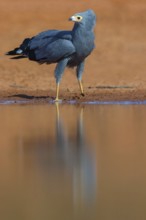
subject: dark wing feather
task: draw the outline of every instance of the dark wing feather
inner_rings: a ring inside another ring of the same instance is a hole
[[[50,30],[42,32],[32,38],[35,40],[43,39],[45,38],[56,37],[65,39],[70,40],[72,40],[72,36],[71,32],[72,33],[71,31],[67,31],[54,30]]]
[[[56,62],[62,59],[71,56],[74,52],[75,54],[75,48],[71,42],[67,40],[59,39],[57,39],[49,44],[44,46],[41,48],[39,48],[34,51],[35,53],[36,60],[39,61],[39,60],[42,61],[50,63],[52,62]]]
[[[71,31],[64,31],[52,30],[48,30],[50,31],[43,32],[32,38],[29,43],[27,50],[27,54],[30,59],[42,62],[46,62],[50,63],[59,61],[59,60],[67,57],[74,53],[75,53],[75,48],[71,40],[72,40],[72,38]]]

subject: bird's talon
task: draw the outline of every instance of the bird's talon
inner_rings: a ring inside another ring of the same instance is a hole
[[[84,97],[86,95],[83,93],[80,94]]]
[[[56,102],[62,102],[62,100],[57,98],[53,101]]]

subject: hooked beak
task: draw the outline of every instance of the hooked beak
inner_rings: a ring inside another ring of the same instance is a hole
[[[76,17],[75,16],[71,16],[69,19],[69,21],[74,21],[75,22],[76,21]]]

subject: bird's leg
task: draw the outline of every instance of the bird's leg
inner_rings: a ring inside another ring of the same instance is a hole
[[[61,101],[59,98],[59,87],[62,76],[68,61],[68,58],[61,60],[57,65],[55,69],[55,73],[56,83],[56,95],[55,102],[57,102]]]
[[[83,86],[81,80],[78,80],[80,89],[81,90],[81,94],[84,95]]]
[[[85,96],[84,95],[84,92],[82,82],[82,76],[84,68],[84,61],[80,63],[77,67],[77,68],[76,72],[79,84],[80,89],[81,91],[81,95]]]
[[[56,83],[56,95],[55,102],[59,102],[60,101],[59,98],[59,83]]]

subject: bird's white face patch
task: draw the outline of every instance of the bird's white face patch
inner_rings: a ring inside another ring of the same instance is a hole
[[[75,22],[82,22],[80,21],[84,18],[83,17],[79,15],[75,15],[73,16],[69,19]]]

